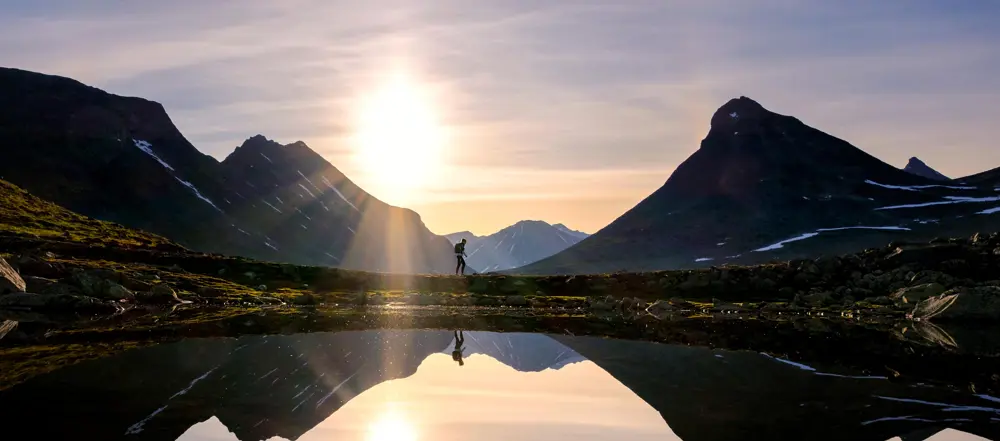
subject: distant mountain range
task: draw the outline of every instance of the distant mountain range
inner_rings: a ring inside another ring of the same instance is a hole
[[[464,238],[468,240],[466,247],[468,265],[483,272],[498,271],[519,267],[553,255],[586,238],[588,234],[570,229],[562,224],[551,225],[543,221],[528,220],[519,222],[487,236],[477,236],[467,231],[445,235],[454,244]]]
[[[447,273],[453,271],[452,251],[447,240],[430,232],[414,211],[387,205],[364,191],[302,141],[283,145],[259,135],[249,138],[221,163],[195,149],[177,129],[161,105],[144,99],[116,96],[70,79],[13,69],[0,69],[0,177],[41,197],[88,216],[160,234],[194,250],[239,255],[273,261],[378,271]]]
[[[941,181],[950,181],[951,179],[935,170],[916,157],[911,157],[908,163],[903,169],[904,171],[930,179]]]
[[[727,102],[712,115],[711,129],[698,150],[682,163],[659,189],[603,229],[562,252],[512,272],[534,274],[587,273],[685,268],[723,264],[753,264],[777,259],[806,258],[851,252],[897,240],[925,240],[940,236],[963,236],[979,231],[996,231],[1000,225],[1000,173],[997,169],[947,183],[897,169],[842,140],[808,126],[796,118],[773,113],[746,96]]]

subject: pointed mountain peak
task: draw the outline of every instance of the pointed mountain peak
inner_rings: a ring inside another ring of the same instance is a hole
[[[916,157],[911,157],[903,170],[912,174],[924,177],[932,180],[947,181],[951,179],[938,172]]]
[[[713,116],[711,122],[712,127],[722,126],[732,124],[739,121],[757,120],[770,113],[768,110],[752,99],[744,96],[732,99],[717,110]]]

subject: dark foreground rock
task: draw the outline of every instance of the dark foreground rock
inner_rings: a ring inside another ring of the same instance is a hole
[[[560,276],[471,275],[465,277],[374,273],[263,262],[241,258],[185,252],[174,253],[106,248],[81,248],[75,245],[17,240],[14,248],[24,248],[14,257],[24,278],[31,293],[91,297],[125,306],[187,302],[205,305],[240,306],[284,303],[305,306],[344,304],[386,304],[581,309],[592,311],[647,311],[646,306],[669,298],[648,312],[659,317],[672,308],[682,311],[739,312],[746,310],[794,311],[819,310],[833,312],[883,311],[900,314],[913,313],[915,305],[951,290],[978,293],[1000,285],[1000,234],[979,234],[967,239],[936,239],[927,243],[898,243],[853,254],[748,266],[723,266],[692,270]],[[985,300],[969,308],[997,308],[993,302]],[[946,314],[934,314],[942,319],[961,312],[961,307]],[[982,311],[979,317],[998,317],[999,313]],[[0,251],[6,242],[0,236]]]
[[[1000,320],[1000,286],[979,286],[953,289],[939,295],[927,298],[918,304],[910,315],[914,318],[921,319],[933,319],[937,321],[985,321]]]
[[[93,297],[64,294],[38,294],[22,292],[0,296],[0,308],[18,308],[39,309],[57,311],[115,312],[120,309],[113,303],[109,303]]]
[[[15,270],[9,265],[5,259],[0,258],[0,295],[11,293],[22,292],[25,290],[25,282]]]

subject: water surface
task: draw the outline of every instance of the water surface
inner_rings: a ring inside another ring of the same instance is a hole
[[[462,331],[461,353],[456,358],[456,332],[437,329],[367,329],[349,331],[191,338],[124,351],[52,370],[0,391],[0,421],[10,439],[179,440],[461,440],[732,440],[736,439],[903,440],[963,440],[1000,438],[1000,399],[955,385],[920,383],[836,363],[795,361],[756,350],[732,350],[554,333]]]

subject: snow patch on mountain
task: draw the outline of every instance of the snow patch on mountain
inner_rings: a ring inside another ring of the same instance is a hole
[[[917,191],[930,188],[942,188],[960,190],[974,190],[978,187],[970,186],[959,186],[937,185],[929,185],[907,186],[892,185],[879,183],[871,180],[865,180],[865,183],[889,189],[893,189],[909,191]]]
[[[782,248],[785,244],[789,243],[810,238],[818,235],[819,233],[812,232],[810,233],[805,233],[799,236],[788,239],[757,249],[752,251],[756,252],[770,251]]]
[[[309,183],[309,185],[313,187],[318,193],[322,193],[322,191],[307,177],[301,172],[301,171],[297,170],[295,171],[304,179]]]
[[[695,259],[695,262],[703,262],[710,261],[714,260],[714,258],[702,257],[700,258]]]
[[[978,203],[995,202],[1000,201],[1000,197],[986,197],[976,198],[968,197],[970,198],[960,197],[948,197],[950,200],[915,204],[909,204],[889,206],[876,208],[875,210],[886,210],[910,208],[915,208],[962,203]]]
[[[350,201],[334,186],[330,182],[325,176],[321,177],[324,184],[328,186],[332,190],[345,202],[351,206],[354,210],[360,212],[360,210]]]
[[[222,210],[217,206],[209,199],[202,194],[200,192],[194,185],[187,181],[185,181],[175,176],[175,179],[183,185],[189,188],[195,195],[197,197],[210,205],[218,211],[222,212]]]
[[[311,197],[315,199],[316,197],[307,187],[300,183],[299,182],[298,186],[308,193]]]
[[[818,235],[823,232],[838,231],[856,229],[878,230],[891,231],[908,231],[911,229],[897,226],[850,226],[848,227],[823,228],[788,239],[758,249],[752,250],[755,252],[771,251],[782,248],[785,244],[810,238]]]
[[[261,156],[268,161],[268,162],[273,164],[273,161],[267,156],[262,153],[260,153],[260,157]]]
[[[261,201],[267,205],[271,208],[278,213],[282,213],[282,211],[273,205],[266,201],[262,199]]]
[[[175,171],[171,166],[160,158],[153,152],[152,147],[150,143],[144,140],[140,140],[132,139],[135,146],[153,158],[158,162],[164,167],[171,171]]]

